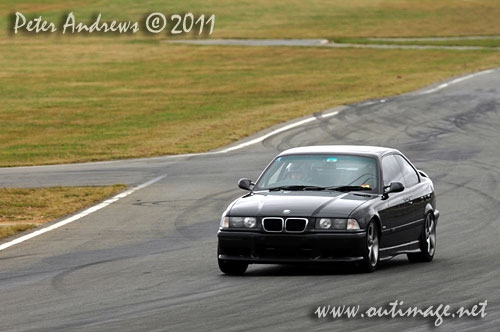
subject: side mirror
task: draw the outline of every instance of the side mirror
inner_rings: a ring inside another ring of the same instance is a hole
[[[400,192],[402,192],[404,189],[404,185],[400,182],[392,182],[389,186],[385,187],[385,194]]]
[[[251,186],[254,184],[251,179],[245,178],[243,178],[239,180],[238,184],[239,188],[250,191],[251,190]]]

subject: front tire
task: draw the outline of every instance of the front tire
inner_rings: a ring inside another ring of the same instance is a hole
[[[428,213],[425,220],[424,228],[421,235],[419,240],[421,253],[411,253],[407,254],[409,262],[431,262],[435,254],[436,248],[436,238],[437,240],[436,231],[436,224],[435,219],[432,213]]]
[[[379,233],[377,225],[372,219],[367,226],[366,237],[366,242],[364,250],[363,260],[361,264],[362,270],[365,272],[374,272],[378,266],[379,260]]]

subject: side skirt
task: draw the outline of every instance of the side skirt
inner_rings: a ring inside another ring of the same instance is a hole
[[[396,256],[401,254],[416,253],[420,252],[419,243],[418,239],[417,241],[413,241],[399,245],[390,247],[382,248],[379,249],[380,255],[380,261],[383,261],[391,259]]]

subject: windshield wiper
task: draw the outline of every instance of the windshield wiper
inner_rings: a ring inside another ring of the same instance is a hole
[[[349,185],[325,187],[319,186],[294,185],[288,185],[286,186],[280,186],[276,187],[268,188],[269,191],[279,191],[283,190],[296,191],[302,191],[300,190],[306,191],[310,190],[311,191],[317,191],[330,190],[343,192],[352,191],[358,191],[371,190],[371,187]]]
[[[305,186],[303,190],[309,190],[313,191],[316,190],[320,191],[325,189],[325,187],[317,186]]]
[[[287,186],[280,186],[276,187],[268,188],[269,191],[278,191],[285,190],[296,191],[305,190],[303,191],[310,190],[323,190],[326,188],[317,186],[296,185],[289,185]]]
[[[343,192],[352,191],[356,191],[371,190],[371,188],[370,187],[362,186],[345,185],[343,186],[337,186],[325,187],[324,190],[331,190]]]

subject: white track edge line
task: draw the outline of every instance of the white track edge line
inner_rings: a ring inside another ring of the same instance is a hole
[[[159,181],[167,176],[166,173],[165,175],[159,176],[124,192],[116,195],[112,197],[79,213],[68,218],[62,220],[54,224],[15,239],[9,242],[0,245],[0,251],[38,236],[40,235],[58,228],[80,219],[111,204],[129,195],[154,183]]]
[[[235,146],[231,147],[218,151],[212,153],[225,153],[243,148],[263,141],[268,138],[275,135],[283,132],[300,126],[313,121],[317,120],[331,117],[337,115],[339,111],[333,111],[335,112],[320,115],[319,117],[313,116],[297,122],[284,126],[273,131],[246,142],[244,142]]]
[[[445,88],[451,85],[479,76],[484,74],[488,74],[494,72],[494,69],[490,69],[488,70],[487,70],[464,76],[457,78],[446,83],[444,83],[434,88],[428,90],[422,91],[424,92],[419,93],[419,95],[423,95],[435,92]]]

